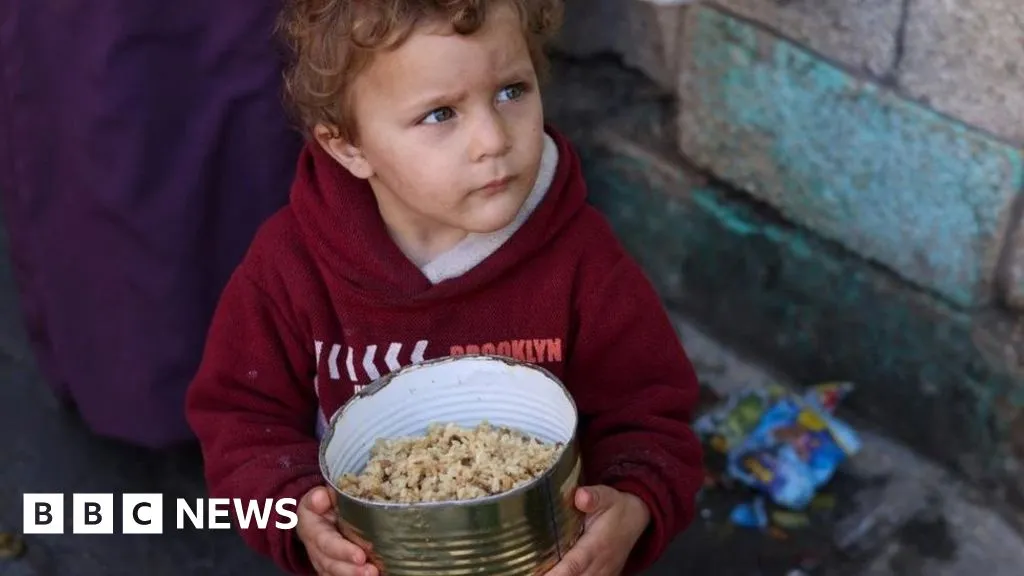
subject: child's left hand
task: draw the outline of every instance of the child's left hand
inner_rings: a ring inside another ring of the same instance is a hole
[[[624,567],[633,547],[646,528],[650,520],[650,513],[643,501],[636,496],[602,485],[578,488],[574,497],[576,507],[586,515],[584,533],[576,544],[546,576],[618,576]]]

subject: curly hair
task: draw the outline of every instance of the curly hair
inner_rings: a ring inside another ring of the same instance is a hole
[[[369,64],[375,52],[390,49],[401,44],[419,24],[429,22],[448,22],[456,34],[469,35],[478,30],[486,21],[488,9],[506,3],[516,8],[538,77],[544,78],[549,67],[544,48],[563,22],[563,0],[287,0],[277,27],[291,51],[291,61],[284,74],[285,99],[307,134],[318,124],[328,128],[332,137],[354,141],[355,128],[347,113],[351,105],[351,97],[347,88],[355,76]]]

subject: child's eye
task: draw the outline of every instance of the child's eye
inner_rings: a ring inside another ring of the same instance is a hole
[[[454,110],[449,107],[442,107],[432,111],[426,115],[422,121],[425,124],[437,124],[445,122],[454,117]]]
[[[526,91],[524,83],[516,83],[502,89],[499,93],[499,101],[511,101],[520,99]]]

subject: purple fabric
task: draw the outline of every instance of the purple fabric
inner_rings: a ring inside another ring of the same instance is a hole
[[[258,224],[285,202],[300,144],[281,107],[279,56],[271,37],[280,0],[183,0],[152,2],[136,0],[1,0],[0,5],[0,190],[29,332],[42,369],[57,393],[72,398],[89,426],[98,433],[147,446],[160,447],[192,438],[183,416],[183,394],[198,364],[210,317],[222,287],[244,253]]]

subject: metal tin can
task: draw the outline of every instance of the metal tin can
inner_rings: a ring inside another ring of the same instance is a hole
[[[512,576],[543,574],[557,563],[578,538],[583,528],[582,517],[573,504],[573,494],[580,480],[581,465],[576,434],[578,417],[574,400],[559,380],[543,368],[503,357],[472,355],[437,359],[405,367],[382,378],[362,390],[333,415],[320,446],[320,468],[327,483],[335,488],[340,531],[350,540],[362,546],[383,576],[495,575]],[[454,423],[468,428],[484,422],[519,430],[549,442],[564,444],[555,462],[541,477],[507,492],[474,500],[404,504],[363,500],[341,492],[336,483],[343,473],[358,473],[367,464],[371,447],[377,439],[424,434],[430,423]]]

